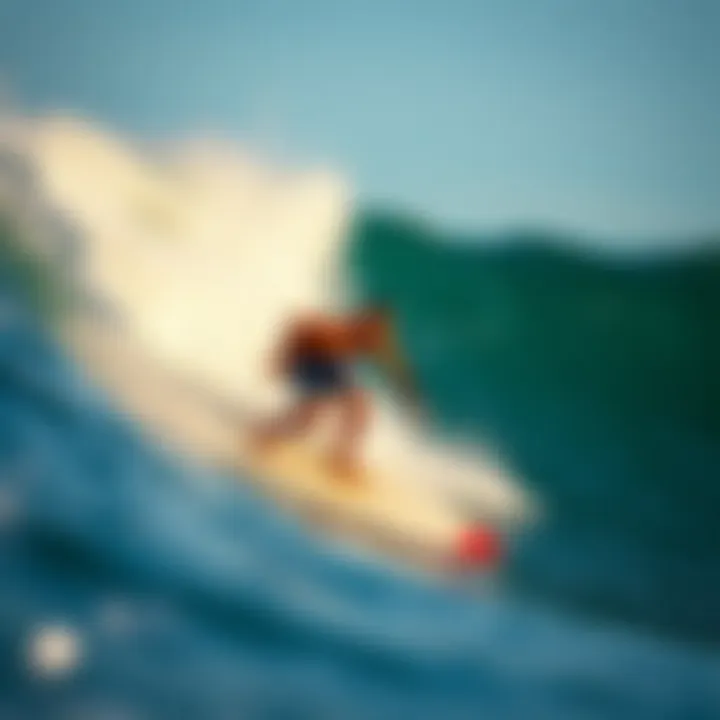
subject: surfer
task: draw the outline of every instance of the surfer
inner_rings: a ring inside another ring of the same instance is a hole
[[[386,308],[373,306],[359,311],[347,317],[316,315],[299,318],[290,324],[280,342],[273,363],[272,371],[290,383],[297,394],[297,400],[286,413],[257,428],[254,434],[255,445],[263,450],[274,442],[306,433],[319,417],[328,410],[336,410],[339,416],[336,442],[330,457],[334,473],[343,477],[357,477],[360,467],[360,449],[370,423],[371,404],[369,394],[359,385],[353,372],[355,362],[369,360],[380,366],[406,398],[416,400],[417,394],[410,372],[399,351],[389,312]]]

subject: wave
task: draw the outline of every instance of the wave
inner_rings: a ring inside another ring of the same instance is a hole
[[[51,214],[74,240],[83,294],[107,310],[128,338],[173,372],[178,372],[221,396],[264,411],[283,400],[283,388],[268,380],[265,363],[279,328],[292,314],[316,309],[333,310],[344,307],[351,292],[342,264],[350,195],[343,182],[327,171],[289,171],[263,165],[223,143],[187,142],[163,153],[149,153],[78,120],[47,119],[23,126],[13,137],[8,147],[30,167],[36,215]],[[431,434],[408,421],[389,398],[378,397],[376,417],[368,444],[369,461],[394,469],[394,474],[407,482],[420,483],[472,506],[476,514],[515,519],[529,512],[529,500],[494,457],[471,446],[436,441]]]
[[[509,520],[543,511],[531,534],[519,535],[507,573],[514,588],[580,610],[628,620],[685,637],[714,641],[720,636],[715,609],[720,600],[719,541],[713,518],[720,501],[714,479],[720,470],[717,366],[718,252],[710,239],[676,255],[610,254],[596,250],[604,243],[550,232],[512,232],[458,237],[417,219],[349,207],[348,190],[328,173],[294,175],[259,165],[223,146],[187,145],[168,153],[163,163],[85,124],[44,120],[13,136],[12,152],[31,168],[32,218],[51,216],[38,234],[49,237],[57,226],[76,243],[77,284],[113,317],[128,343],[150,353],[169,374],[179,371],[221,396],[268,406],[283,398],[264,376],[263,359],[285,315],[304,307],[338,308],[354,293],[392,302],[436,422],[431,432],[413,425],[383,396],[369,451],[375,461],[394,467],[408,482],[423,482],[478,514]]]
[[[716,607],[720,599],[720,538],[714,518],[720,505],[720,387],[717,370],[720,365],[720,244],[711,238],[686,244],[686,252],[628,253],[601,251],[607,244],[550,232],[510,232],[456,236],[420,219],[367,210],[355,217],[347,260],[366,296],[386,298],[401,310],[408,343],[419,366],[427,394],[446,426],[471,438],[489,437],[542,501],[547,519],[517,557],[518,580],[544,597],[708,640],[720,638]]]
[[[500,597],[476,597],[469,588],[451,589],[392,573],[376,564],[353,562],[301,532],[272,508],[225,479],[179,462],[118,414],[24,311],[13,290],[0,283],[2,302],[13,311],[0,330],[0,581],[0,711],[4,717],[212,717],[360,717],[467,718],[481,713],[506,718],[601,716],[637,718],[715,717],[719,706],[717,656],[616,628],[591,626]]]

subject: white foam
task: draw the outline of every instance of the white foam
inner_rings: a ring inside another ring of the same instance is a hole
[[[331,307],[341,301],[342,285],[338,264],[352,196],[343,180],[327,170],[294,172],[263,165],[227,145],[204,142],[186,143],[166,153],[162,163],[90,124],[71,119],[55,118],[26,123],[22,133],[11,132],[13,148],[27,157],[38,174],[39,198],[70,223],[82,246],[85,281],[95,294],[119,313],[133,342],[139,343],[158,360],[224,396],[261,406],[277,403],[284,391],[267,377],[266,361],[281,324],[296,312]],[[388,401],[380,401],[368,449],[372,460],[393,467],[397,475],[415,483],[425,481],[490,513],[520,515],[527,506],[527,499],[500,467],[477,454],[435,442],[421,429],[410,424]]]
[[[44,678],[57,678],[68,675],[74,671],[79,666],[83,649],[79,635],[68,627],[50,625],[38,628],[28,637],[27,650],[27,659],[32,671]]]

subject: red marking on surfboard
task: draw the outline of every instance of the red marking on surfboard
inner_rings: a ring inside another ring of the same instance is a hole
[[[472,526],[462,531],[459,536],[454,551],[454,556],[463,566],[480,567],[491,567],[496,565],[502,556],[502,545],[500,535],[495,531],[489,528],[481,526]]]

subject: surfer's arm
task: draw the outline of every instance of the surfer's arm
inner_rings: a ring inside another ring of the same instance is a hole
[[[374,361],[401,395],[405,401],[409,402],[414,408],[419,410],[422,406],[421,397],[415,376],[399,347],[395,338],[391,336],[374,354]]]

